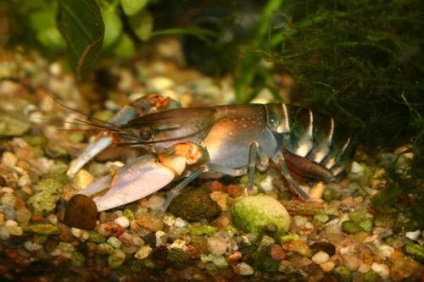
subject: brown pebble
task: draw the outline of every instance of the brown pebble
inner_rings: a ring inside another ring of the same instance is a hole
[[[225,192],[225,188],[223,184],[221,182],[217,181],[212,181],[207,184],[208,190],[209,188],[211,192],[216,191],[218,191]]]
[[[64,218],[64,223],[69,226],[78,228],[83,229],[93,229],[96,225],[97,215],[98,213],[96,205],[93,200],[89,197],[85,195],[80,194],[76,194],[69,200],[66,206]]]
[[[330,243],[326,242],[315,242],[317,243],[313,243],[310,247],[313,252],[314,253],[318,253],[316,252],[322,251],[326,253],[330,256],[333,256],[335,253],[336,249],[334,245]]]
[[[6,179],[2,176],[0,176],[0,187],[2,187],[6,186],[7,182],[6,184]]]
[[[283,249],[280,245],[276,244],[275,244],[271,247],[270,254],[273,260],[275,260],[279,261],[284,260],[287,256],[286,252]]]
[[[242,188],[235,185],[228,185],[227,188],[227,192],[231,198],[237,198],[243,195],[243,193],[244,193]]]

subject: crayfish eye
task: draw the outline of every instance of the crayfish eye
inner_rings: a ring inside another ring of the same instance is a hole
[[[139,136],[141,140],[150,140],[152,138],[153,134],[153,132],[151,128],[149,127],[143,127],[141,128],[140,128],[139,132]]]

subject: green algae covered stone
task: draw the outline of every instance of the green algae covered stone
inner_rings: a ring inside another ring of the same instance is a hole
[[[241,198],[234,203],[231,208],[231,212],[234,225],[246,232],[254,234],[259,237],[265,234],[272,235],[275,239],[287,233],[291,220],[287,211],[283,205],[277,200],[271,197],[264,195],[256,195],[254,196],[249,196]]]

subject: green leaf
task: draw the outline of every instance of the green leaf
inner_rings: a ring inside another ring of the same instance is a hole
[[[113,53],[117,55],[119,58],[126,59],[130,59],[134,57],[135,53],[135,47],[134,43],[131,39],[127,34],[123,34],[120,38],[114,49],[113,48]]]
[[[131,16],[132,16],[138,13],[148,2],[148,0],[121,0],[121,5],[123,10],[126,15]]]
[[[109,48],[118,41],[119,38],[122,33],[123,26],[120,18],[116,11],[116,9],[112,6],[110,6],[105,9],[101,11],[104,20],[105,26],[105,33],[104,37],[103,46],[105,49]]]
[[[130,23],[132,28],[139,39],[143,41],[146,41],[151,38],[153,26],[153,19],[152,15],[148,12],[144,10],[141,11],[141,12],[131,17],[130,18]]]
[[[100,8],[95,0],[59,0],[59,6],[57,20],[57,24],[60,31],[67,44],[68,54],[71,66],[76,72],[78,79],[83,79],[93,67],[97,61],[102,44],[104,35],[104,24],[101,15]]]

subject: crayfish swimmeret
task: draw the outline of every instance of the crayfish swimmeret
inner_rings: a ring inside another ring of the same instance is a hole
[[[163,207],[163,212],[175,196],[194,179],[201,175],[216,177],[222,175],[239,176],[248,173],[249,177],[247,191],[253,187],[254,169],[265,170],[270,160],[277,165],[291,187],[302,199],[308,199],[309,195],[298,185],[294,178],[306,181],[335,181],[343,174],[348,159],[350,139],[345,130],[339,128],[331,117],[316,113],[308,109],[286,104],[260,104],[230,105],[190,108],[178,108],[179,104],[171,99],[156,95],[149,95],[122,109],[110,123],[95,123],[103,132],[70,167],[68,174],[72,175],[97,154],[113,143],[147,147],[152,152],[138,158],[134,161],[118,169],[113,175],[105,176],[74,196],[68,203],[65,215],[65,222],[69,225],[79,227],[74,213],[81,213],[89,209],[99,212],[123,205],[152,194],[177,179],[182,179],[180,183],[169,192]]]

